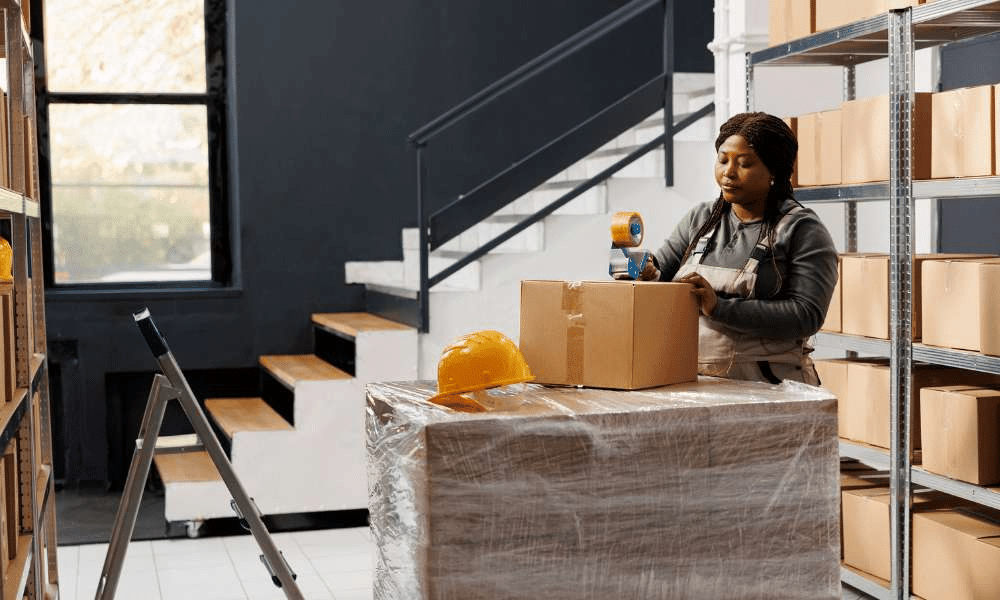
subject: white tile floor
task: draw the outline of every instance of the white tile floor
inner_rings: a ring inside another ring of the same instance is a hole
[[[160,540],[130,544],[115,598],[129,600],[285,600],[283,593],[273,585],[259,558],[260,551],[251,537],[247,535],[238,537]],[[298,576],[297,582],[306,600],[371,600],[374,546],[367,528],[322,530],[273,534],[274,540]],[[60,546],[58,550],[61,600],[93,600],[108,544],[78,546]],[[867,597],[845,589],[841,600],[863,600]]]
[[[133,600],[285,600],[283,593],[271,583],[270,577],[259,559],[259,550],[250,535],[222,538],[160,540],[130,544],[115,598]],[[273,538],[296,574],[298,586],[307,600],[372,600],[373,544],[366,528],[355,529],[321,530],[274,534]],[[91,545],[58,547],[60,600],[93,600],[108,544]]]

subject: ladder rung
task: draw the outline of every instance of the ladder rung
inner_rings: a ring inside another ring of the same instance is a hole
[[[165,454],[191,452],[204,450],[204,446],[199,439],[196,434],[184,434],[186,435],[164,436],[159,436],[156,441],[155,454]],[[140,438],[136,440],[136,448],[140,450],[143,446],[143,439]]]

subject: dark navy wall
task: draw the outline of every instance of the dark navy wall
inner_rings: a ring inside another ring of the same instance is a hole
[[[426,121],[619,6],[624,0],[526,0],[509,2],[398,0],[380,2],[310,1],[278,6],[271,0],[230,2],[231,158],[239,284],[233,291],[85,295],[50,291],[47,303],[48,332],[61,398],[54,398],[62,421],[55,433],[65,444],[65,481],[108,480],[108,427],[119,415],[121,399],[110,402],[116,373],[153,371],[154,363],[129,315],[138,305],[147,304],[183,369],[202,370],[254,367],[260,354],[310,352],[309,313],[362,309],[362,290],[343,284],[345,261],[401,259],[400,228],[415,225],[413,154],[405,137]],[[443,197],[468,185],[655,74],[662,60],[659,17],[652,13],[465,125],[448,132],[430,148],[432,188]],[[711,2],[677,3],[688,22],[679,28],[678,70],[711,70],[711,58],[705,47],[712,35]],[[144,395],[130,400],[141,405]]]
[[[1000,218],[1000,198],[941,200],[939,206],[938,243],[942,252],[967,252],[1000,253],[1000,243],[996,231],[996,224]],[[943,47],[941,53],[941,90],[949,90],[963,87],[999,83],[1000,79],[1000,35],[993,34],[966,42],[950,44]]]

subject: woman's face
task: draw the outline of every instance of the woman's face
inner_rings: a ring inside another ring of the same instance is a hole
[[[722,193],[722,198],[726,201],[739,206],[748,212],[763,214],[767,196],[771,186],[772,175],[750,145],[739,135],[733,135],[726,139],[719,148],[715,165],[715,177]]]

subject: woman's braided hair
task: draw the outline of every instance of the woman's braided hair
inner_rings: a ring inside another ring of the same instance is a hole
[[[715,143],[716,152],[730,136],[739,135],[751,146],[770,173],[774,181],[768,193],[758,244],[766,235],[772,248],[774,244],[775,228],[782,215],[780,208],[786,198],[795,200],[790,180],[798,149],[796,137],[789,126],[780,118],[763,112],[748,112],[734,115],[722,125]],[[711,231],[731,209],[731,205],[723,199],[720,191],[720,197],[715,201],[709,218],[692,238],[680,263],[686,262],[700,239]]]

